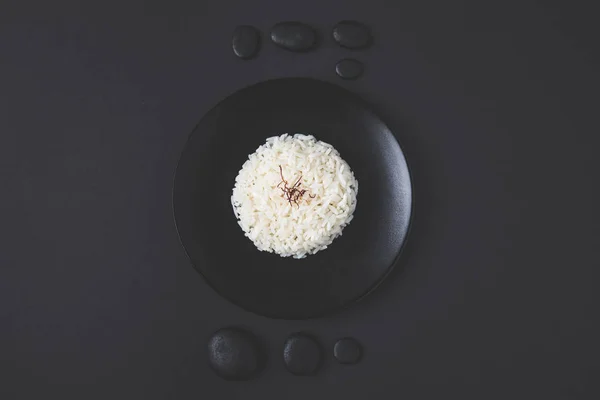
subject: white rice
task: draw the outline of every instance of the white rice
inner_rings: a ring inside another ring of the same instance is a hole
[[[243,165],[236,179],[231,200],[235,215],[246,236],[262,251],[273,252],[283,257],[303,258],[307,255],[326,249],[352,219],[357,202],[358,183],[348,165],[331,145],[317,140],[313,136],[298,134],[291,136],[285,134],[280,136],[271,137],[253,153]],[[282,174],[291,187],[301,177],[299,188],[307,191],[296,203],[288,200],[281,189],[280,165]]]

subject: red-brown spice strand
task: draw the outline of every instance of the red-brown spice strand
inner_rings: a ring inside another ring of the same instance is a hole
[[[300,176],[292,187],[288,187],[288,181],[284,178],[281,165],[279,165],[281,181],[276,187],[282,190],[283,194],[282,195],[290,204],[295,203],[299,208],[299,201],[308,190],[298,188],[301,186],[302,173]],[[308,195],[312,198],[317,197],[310,194]],[[280,187],[283,183],[284,187]]]

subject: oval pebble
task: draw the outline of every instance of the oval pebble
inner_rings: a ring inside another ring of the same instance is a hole
[[[285,365],[289,372],[295,375],[306,376],[316,374],[321,365],[323,356],[321,347],[317,341],[311,336],[301,333],[294,333],[288,337],[284,345],[283,355]]]
[[[307,51],[315,47],[317,40],[317,35],[315,30],[310,26],[300,22],[290,21],[276,24],[271,30],[271,40],[278,46],[290,51],[300,52]]]
[[[250,59],[256,56],[260,48],[260,32],[254,26],[242,25],[235,28],[232,40],[232,48],[236,56],[243,59]]]
[[[343,59],[338,62],[335,67],[336,74],[342,78],[350,80],[352,79],[356,79],[361,76],[364,70],[364,66],[362,62],[354,59]]]
[[[266,358],[265,354],[257,339],[252,333],[236,328],[223,328],[212,335],[208,342],[209,363],[214,372],[219,376],[228,380],[247,380],[258,374],[264,366]]]
[[[355,49],[366,48],[371,44],[372,40],[370,29],[366,26],[356,21],[342,21],[335,25],[332,33],[335,41],[341,46],[346,48]]]
[[[334,356],[340,363],[345,364],[354,364],[359,362],[362,356],[362,348],[360,344],[356,339],[352,338],[342,338],[337,341],[334,346]]]

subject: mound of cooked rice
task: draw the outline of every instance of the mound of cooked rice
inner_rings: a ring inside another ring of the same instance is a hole
[[[236,179],[231,200],[235,215],[246,236],[262,251],[274,252],[283,257],[301,258],[327,248],[350,222],[357,203],[358,183],[349,166],[331,145],[317,140],[313,136],[298,134],[291,136],[285,134],[270,138],[253,153],[243,165]]]

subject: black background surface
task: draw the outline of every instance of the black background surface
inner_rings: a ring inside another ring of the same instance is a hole
[[[597,154],[599,66],[592,7],[559,7],[541,2],[415,1],[307,1],[299,2],[225,0],[214,4],[172,1],[160,6],[125,3],[81,11],[52,2],[18,6],[36,15],[26,17],[3,2],[0,17],[0,399],[64,398],[225,399],[366,399],[507,398],[598,399],[599,322],[597,282],[600,238]],[[412,168],[415,194],[415,224],[399,269],[377,292],[351,309],[328,318],[293,322],[271,320],[247,313],[219,297],[192,268],[177,238],[171,211],[172,178],[178,156],[190,131],[209,107],[241,87],[270,78],[305,75],[338,83],[370,101],[397,134]],[[238,23],[253,24],[265,33],[272,24],[289,18],[310,22],[325,34],[340,19],[358,19],[372,26],[376,44],[368,51],[354,53],[334,46],[328,38],[316,52],[299,56],[266,43],[256,61],[238,61],[230,49],[231,32]],[[269,349],[270,363],[260,379],[243,383],[225,382],[208,370],[205,348],[208,334],[226,325],[243,325],[263,338]],[[354,336],[366,346],[364,360],[355,367],[336,365],[330,353],[318,377],[300,379],[286,372],[279,353],[286,336],[297,329],[314,333],[329,350],[337,337]],[[334,62],[351,54],[366,63],[366,76],[355,82],[343,82],[334,75]]]

